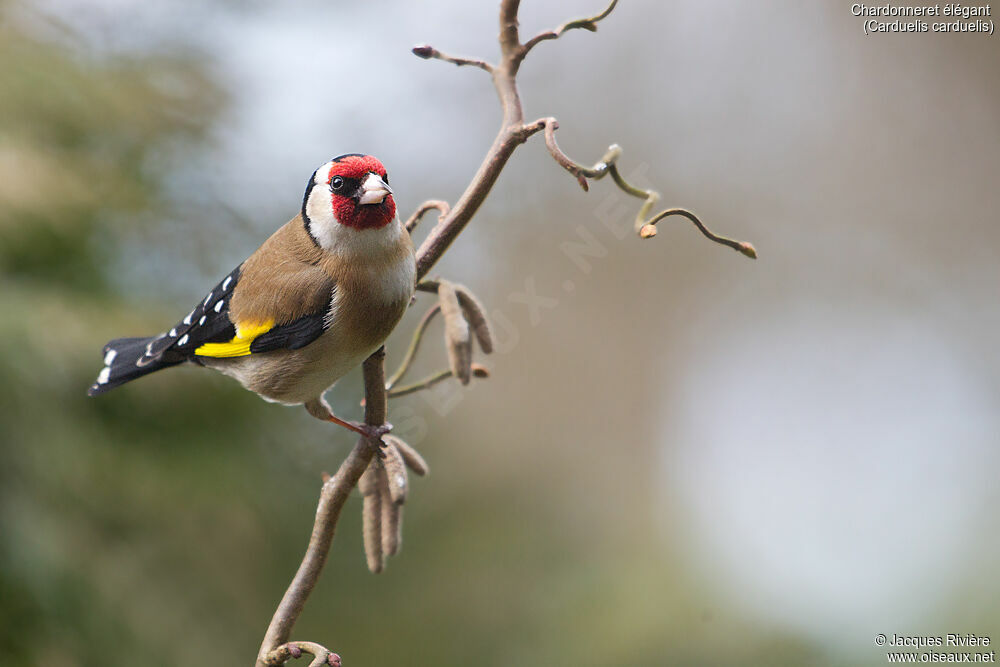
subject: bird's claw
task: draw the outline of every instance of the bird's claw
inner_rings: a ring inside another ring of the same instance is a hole
[[[380,425],[375,426],[368,424],[361,423],[357,424],[358,432],[370,442],[378,446],[377,452],[380,457],[384,457],[382,450],[386,445],[382,438],[391,431],[393,427],[391,423],[386,422]]]

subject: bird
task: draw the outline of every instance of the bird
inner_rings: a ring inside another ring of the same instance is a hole
[[[267,401],[288,405],[303,405],[309,414],[379,441],[391,425],[373,426],[336,417],[323,395],[328,388],[379,348],[400,320],[414,295],[416,279],[415,251],[409,234],[399,219],[385,166],[375,157],[355,152],[335,157],[314,171],[308,182],[299,213],[270,236],[254,253],[213,287],[190,312],[168,330],[155,336],[116,338],[103,347],[103,366],[87,394],[96,396],[158,370],[188,363],[210,368],[232,377]]]

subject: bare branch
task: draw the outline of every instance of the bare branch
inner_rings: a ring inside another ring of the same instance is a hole
[[[490,64],[483,60],[461,57],[447,55],[428,45],[420,45],[413,47],[412,52],[419,57],[425,59],[436,59],[451,63],[460,66],[474,66],[490,73],[494,72],[494,67]]]
[[[348,497],[374,456],[374,449],[367,439],[361,437],[334,476],[323,483],[311,537],[301,564],[272,618],[258,654],[257,667],[265,667],[268,654],[278,646],[288,641],[292,629],[318,579],[327,558],[339,516]],[[384,371],[384,348],[380,348],[364,362],[363,373],[366,393],[365,420],[368,425],[379,426],[385,422],[387,411]]]
[[[594,16],[569,21],[562,24],[554,30],[547,31],[540,33],[526,42],[523,46],[523,50],[522,59],[533,48],[538,44],[544,41],[553,40],[558,38],[568,31],[574,29],[583,29],[592,32],[597,32],[597,23],[607,17],[614,9],[617,4],[618,0],[612,0],[608,6],[600,13]]]
[[[440,311],[440,305],[435,303],[424,315],[418,324],[413,334],[407,351],[399,367],[388,380],[385,387],[387,391],[391,390],[405,375],[411,366],[414,360],[428,326],[433,319]]]
[[[424,277],[469,222],[489,193],[514,150],[531,135],[525,132],[523,110],[516,84],[517,69],[523,57],[518,35],[517,12],[519,0],[503,0],[500,11],[500,43],[502,57],[500,63],[492,68],[492,79],[503,109],[503,120],[497,136],[483,161],[464,192],[447,215],[443,215],[417,251],[417,267],[418,279]]]
[[[620,154],[621,148],[613,144],[603,158],[592,167],[588,168],[573,161],[560,149],[555,138],[555,131],[560,126],[555,118],[540,119],[544,127],[545,143],[550,153],[557,163],[569,172],[574,175],[584,191],[589,191],[588,178],[599,179],[606,175],[610,166]]]
[[[487,354],[493,353],[493,344],[492,330],[485,313],[485,309],[471,290],[463,285],[452,283],[467,321],[472,328],[483,351]],[[440,291],[441,278],[423,280],[416,285],[417,290],[436,294]]]
[[[757,254],[755,248],[751,243],[738,241],[717,235],[708,229],[693,212],[682,208],[673,208],[662,211],[641,226],[639,232],[643,238],[655,237],[656,231],[655,225],[661,220],[669,216],[679,215],[688,219],[700,230],[703,235],[715,242],[732,248],[752,259],[757,259]]]
[[[628,183],[618,169],[617,162],[623,151],[617,144],[611,145],[600,161],[588,168],[572,160],[559,147],[555,138],[555,130],[559,128],[555,118],[548,118],[538,122],[544,122],[544,134],[547,148],[556,162],[574,176],[585,191],[589,190],[588,179],[598,180],[609,174],[617,186],[627,194],[644,200],[635,220],[635,231],[642,239],[650,238],[656,235],[656,223],[669,216],[679,215],[689,219],[706,237],[715,242],[732,248],[752,259],[757,257],[755,247],[748,242],[743,242],[718,235],[707,228],[691,211],[681,208],[673,208],[667,209],[651,217],[647,217],[660,198],[659,193],[653,190],[645,190]]]
[[[423,216],[431,210],[436,209],[439,213],[438,218],[447,216],[450,210],[450,205],[446,202],[442,200],[428,200],[421,204],[405,223],[406,232],[412,233]]]
[[[443,369],[432,374],[423,380],[399,387],[395,388],[388,392],[388,398],[396,398],[411,394],[431,387],[455,375],[451,369]],[[489,370],[485,367],[477,363],[472,363],[470,367],[471,369],[471,376],[475,378],[484,379],[489,377]]]
[[[609,15],[618,3],[614,0],[598,15],[564,23],[554,30],[541,33],[521,44],[518,21],[519,0],[502,0],[500,8],[500,59],[495,65],[479,59],[449,56],[427,45],[416,46],[412,52],[423,59],[436,59],[462,66],[472,66],[489,72],[504,114],[501,125],[481,164],[453,207],[435,199],[422,204],[405,225],[410,232],[429,209],[439,210],[438,221],[416,252],[418,282],[426,277],[482,205],[514,151],[536,133],[544,131],[547,146],[554,159],[587,190],[589,179],[597,180],[610,173],[617,186],[626,193],[644,200],[636,220],[636,229],[644,239],[654,235],[656,223],[669,216],[680,215],[692,221],[706,237],[736,249],[750,257],[756,256],[753,246],[712,234],[692,212],[674,207],[647,218],[660,197],[656,192],[633,187],[619,173],[616,164],[621,150],[614,145],[594,167],[586,167],[571,160],[556,144],[554,133],[559,123],[553,118],[544,118],[526,124],[516,80],[518,69],[529,51],[543,41],[553,40],[573,29],[595,31],[598,23]],[[382,512],[384,506],[400,507],[394,502],[381,460],[373,463],[374,449],[365,439],[360,439],[334,476],[324,481],[311,539],[303,561],[272,619],[258,655],[257,667],[279,664],[305,651],[317,656],[313,666],[336,657],[321,646],[301,641],[285,644],[326,559],[339,515],[349,494],[370,465],[373,472],[375,493],[365,494],[366,514],[379,523],[377,559],[369,552],[369,567],[381,569],[384,555],[398,548],[398,514]],[[366,424],[378,426],[385,422],[388,396],[399,396],[426,388],[455,374],[487,377],[486,369],[466,360],[411,386],[394,388],[410,366],[429,321],[437,312],[438,307],[430,309],[420,324],[401,367],[386,384],[383,349],[375,353],[364,364]],[[484,351],[492,347],[483,310],[475,300],[466,303],[459,290],[452,287],[455,299],[448,295],[449,308],[454,313],[456,304],[463,312],[462,318],[449,317],[451,325],[472,323]],[[427,471],[423,459],[403,441],[386,436],[406,464],[420,475]],[[417,284],[421,291],[439,292],[444,281],[428,281]],[[378,512],[368,505],[370,496],[378,505]]]
[[[412,366],[429,324],[442,308],[442,302],[439,292],[443,281],[437,280],[426,280],[417,285],[417,289],[439,294],[439,301],[426,312],[417,325],[406,353],[399,367],[385,384],[389,399],[405,395],[428,388],[454,375],[451,369],[440,371],[420,381],[397,389],[396,386]],[[489,355],[493,349],[492,333],[484,308],[472,292],[463,285],[449,283],[457,298],[458,305],[469,329],[474,333],[482,350]],[[481,378],[488,377],[488,371],[478,364],[471,363],[471,349],[469,370],[472,376]],[[446,346],[449,351],[449,355],[453,354],[452,346],[463,341],[453,340],[453,326],[449,327],[446,322]]]
[[[278,667],[284,664],[289,660],[300,658],[304,652],[315,656],[309,667],[318,667],[325,665],[332,667],[341,667],[341,657],[317,643],[305,641],[296,641],[283,644],[268,653],[264,660],[264,665],[268,667]]]

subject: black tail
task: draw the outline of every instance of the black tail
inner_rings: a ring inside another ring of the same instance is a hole
[[[182,363],[182,359],[165,361],[161,358],[144,357],[148,345],[159,337],[147,338],[123,338],[112,340],[103,347],[105,366],[99,374],[97,380],[88,390],[88,395],[95,396],[106,392],[125,383],[160,369]],[[139,365],[140,360],[143,364]]]

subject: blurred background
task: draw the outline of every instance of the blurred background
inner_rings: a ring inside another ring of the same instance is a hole
[[[692,207],[713,229],[756,244],[757,263],[705,240],[685,222],[671,218],[649,242],[626,233],[638,204],[602,180],[586,195],[535,140],[518,150],[484,207],[435,272],[473,287],[494,314],[499,350],[486,360],[492,379],[396,400],[389,411],[398,433],[422,450],[433,470],[410,489],[402,550],[377,577],[364,567],[357,496],[345,511],[326,571],[293,635],[340,651],[347,665],[884,665],[874,635],[974,633],[999,640],[1000,360],[994,348],[1000,319],[1000,51],[996,37],[979,34],[865,35],[849,3],[628,1],[592,35],[579,30],[532,52],[519,77],[528,117],[557,115],[561,147],[579,162],[593,163],[613,141],[624,146],[623,173],[662,192],[665,204]],[[155,375],[96,400],[85,397],[108,338],[159,332],[297,211],[309,173],[336,153],[368,151],[386,162],[404,216],[426,197],[456,200],[491,142],[500,117],[495,95],[483,72],[415,59],[408,49],[424,41],[452,53],[495,57],[496,3],[140,2],[133,0],[1,0],[0,25],[0,663],[6,665],[248,665],[305,547],[323,472],[335,470],[354,439],[298,410],[264,403],[226,378],[193,367]],[[520,20],[526,35],[598,9],[601,3],[524,1]],[[360,373],[354,373],[329,394],[340,415],[359,417]],[[390,368],[428,300],[425,295],[389,343]],[[422,372],[445,365],[437,342],[423,351]]]

